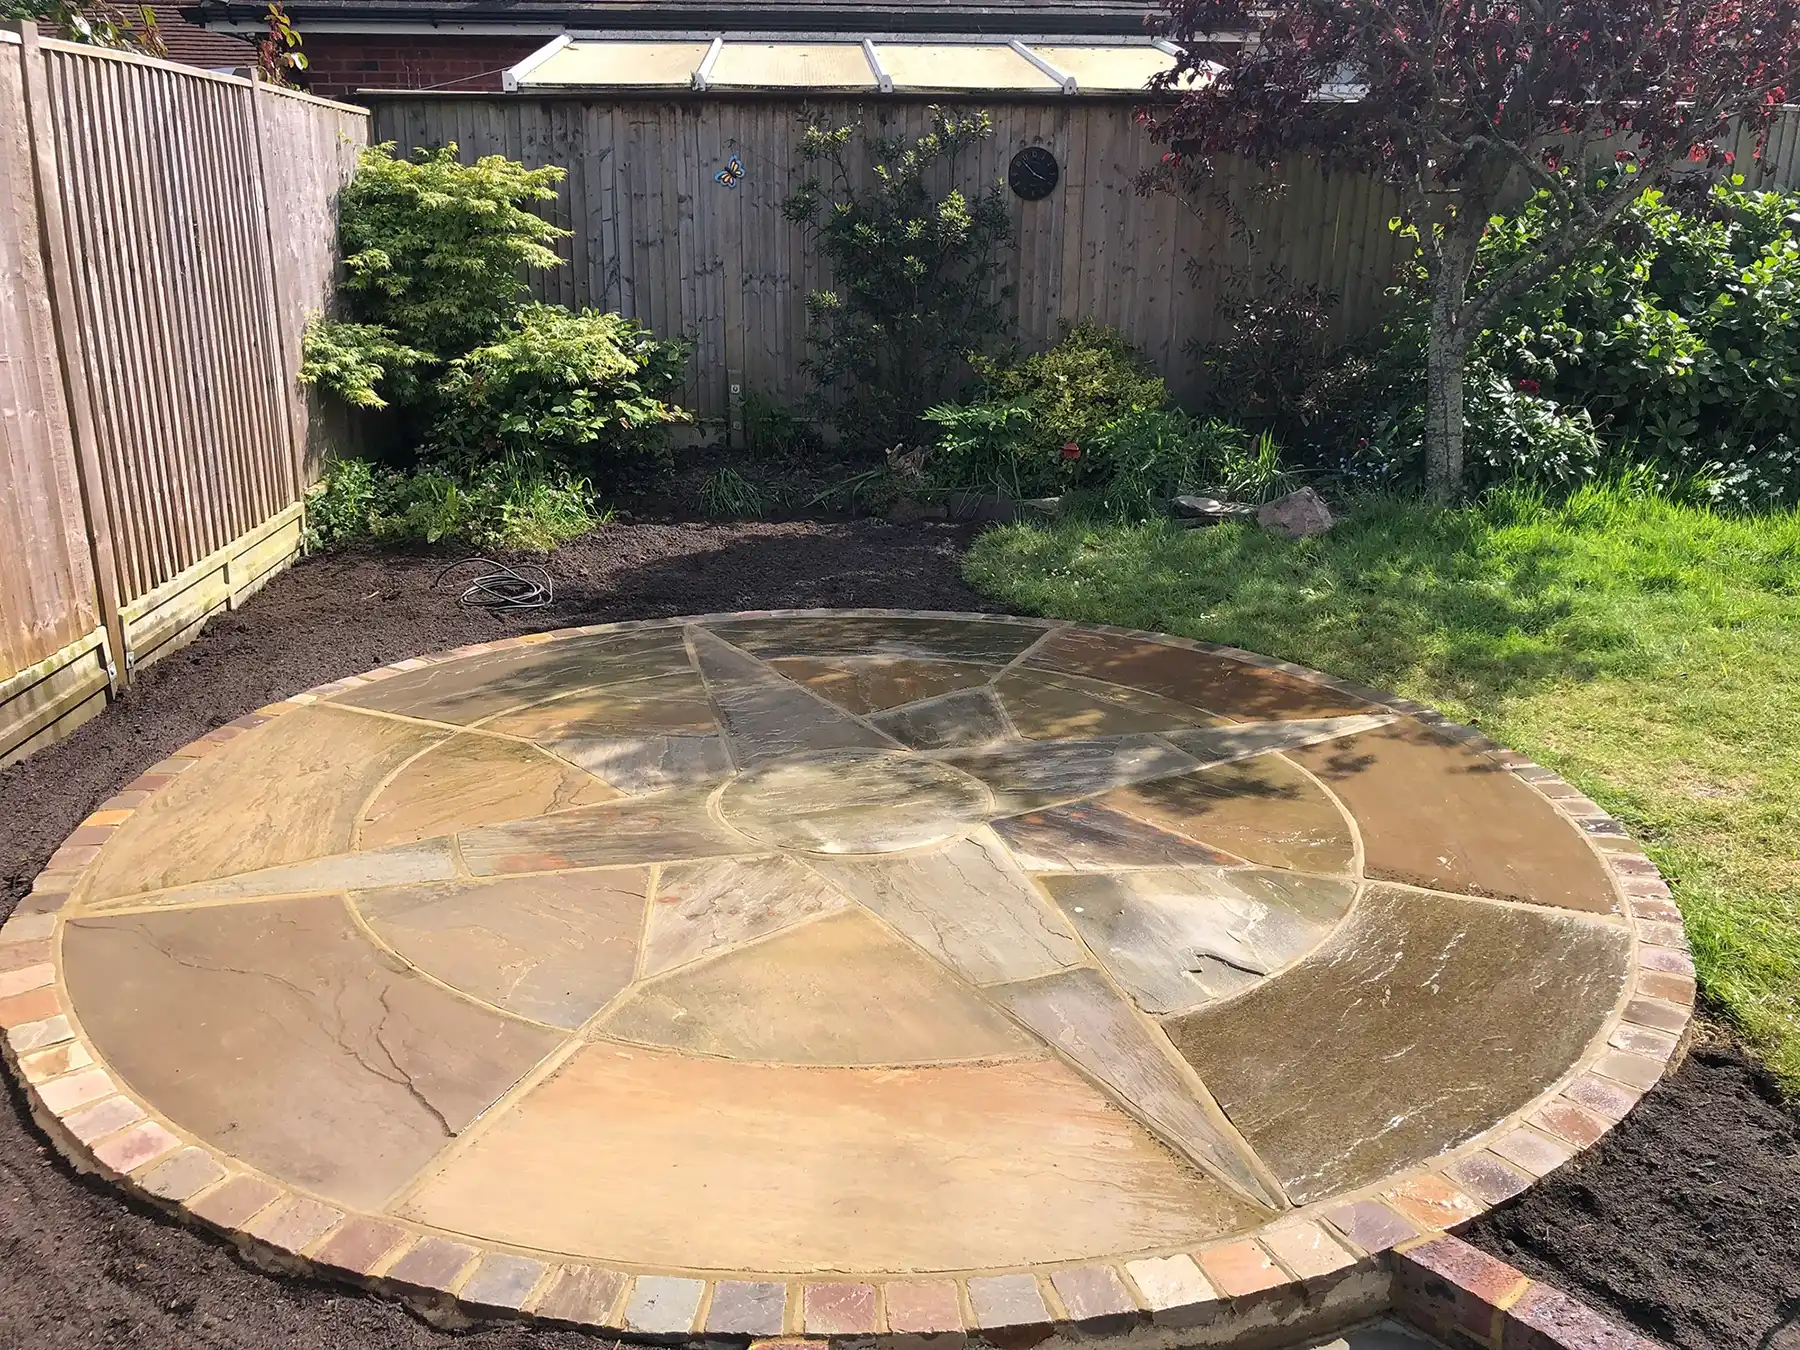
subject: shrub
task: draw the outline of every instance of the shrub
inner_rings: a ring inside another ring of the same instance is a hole
[[[329,547],[353,541],[438,543],[450,539],[480,548],[547,551],[599,525],[587,483],[563,473],[546,474],[503,463],[485,465],[463,477],[432,466],[411,472],[379,469],[362,459],[334,460],[306,502],[309,548]]]
[[[592,470],[627,468],[666,454],[668,427],[689,417],[669,401],[684,378],[686,346],[658,340],[636,321],[588,310],[576,314],[554,305],[530,305],[490,343],[453,360],[439,384],[440,408],[432,432],[432,454],[449,464],[467,466],[504,458],[539,467],[553,464]]]
[[[808,126],[797,149],[811,174],[783,206],[788,219],[809,227],[838,287],[809,295],[808,355],[802,366],[817,384],[818,412],[847,443],[870,451],[917,443],[923,410],[954,394],[967,377],[969,355],[985,349],[1005,327],[999,251],[1011,241],[1010,214],[996,186],[973,198],[954,188],[939,192],[933,183],[954,174],[956,162],[995,133],[986,113],[961,118],[933,108],[930,131],[918,138],[862,136],[859,127]]]
[[[420,396],[418,370],[437,363],[433,354],[403,344],[382,326],[314,318],[304,331],[299,381],[320,386],[352,407],[387,409],[390,398],[408,403]]]
[[[762,497],[755,485],[731,467],[723,467],[708,475],[701,485],[699,495],[702,509],[712,519],[759,518],[763,511]]]
[[[392,142],[367,148],[339,202],[339,244],[345,260],[340,292],[353,320],[386,328],[395,340],[448,359],[486,341],[513,318],[525,290],[524,271],[560,267],[561,260],[550,245],[569,234],[533,213],[531,206],[554,199],[565,170],[552,166],[532,170],[499,156],[484,156],[471,166],[459,162],[455,143],[436,151],[416,151],[411,159],[395,159]]]
[[[1071,441],[1081,445],[1106,424],[1130,412],[1162,409],[1168,402],[1167,386],[1151,367],[1148,358],[1113,329],[1085,319],[1064,328],[1060,341],[1047,350],[1007,364],[987,357],[974,362],[986,398],[1007,401],[1030,400],[1036,427],[1045,446],[1059,447]]]

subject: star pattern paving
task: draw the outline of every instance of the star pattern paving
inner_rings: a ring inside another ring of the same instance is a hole
[[[1413,719],[1280,672],[1063,625],[859,615],[712,619],[512,645],[346,687],[245,734],[159,792],[100,854],[64,925],[63,978],[99,1050],[175,1124],[326,1200],[490,1241],[640,1263],[754,1271],[970,1269],[1092,1257],[1241,1231],[1464,1142],[1551,1085],[1602,1027],[1621,991],[1630,945],[1591,848],[1520,784],[1479,768]],[[898,1217],[910,1203],[936,1206],[937,1224]]]

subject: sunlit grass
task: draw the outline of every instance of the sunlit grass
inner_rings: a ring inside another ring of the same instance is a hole
[[[1800,1092],[1800,514],[1734,519],[1611,488],[1588,490],[1559,505],[1522,492],[1498,493],[1479,506],[1445,513],[1408,500],[1367,499],[1328,536],[1293,543],[1243,525],[1184,530],[1170,524],[1003,526],[978,539],[965,570],[978,589],[1021,611],[1225,641],[1427,701],[1559,771],[1628,825],[1672,882],[1691,935],[1702,985],[1793,1092]]]

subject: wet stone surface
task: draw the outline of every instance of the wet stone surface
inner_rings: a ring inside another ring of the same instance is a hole
[[[146,1188],[390,1286],[436,1290],[465,1308],[617,1323],[645,1336],[918,1333],[1039,1328],[1057,1301],[1085,1324],[1191,1316],[1217,1293],[1250,1295],[1293,1268],[1328,1275],[1356,1257],[1333,1232],[1288,1210],[1316,1201],[1369,1227],[1374,1188],[1522,1114],[1603,1040],[1636,957],[1604,867],[1578,829],[1518,778],[1413,719],[1304,677],[1185,645],[1035,622],[860,614],[738,617],[536,638],[343,684],[225,737],[90,842],[98,854],[51,930],[1,972],[44,1007],[14,1019],[41,1089],[111,1113],[115,1157],[160,1149]],[[1608,1053],[1654,1077],[1679,1011],[1654,999]],[[1612,1120],[1568,1102],[1535,1118],[1563,1131]]]

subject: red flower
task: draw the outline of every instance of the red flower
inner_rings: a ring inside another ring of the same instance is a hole
[[[1062,446],[1061,455],[1062,459],[1069,461],[1077,460],[1081,453],[1078,445],[1072,441]]]
[[[1527,377],[1519,379],[1516,383],[1516,387],[1519,391],[1535,395],[1540,392],[1540,381]]]

